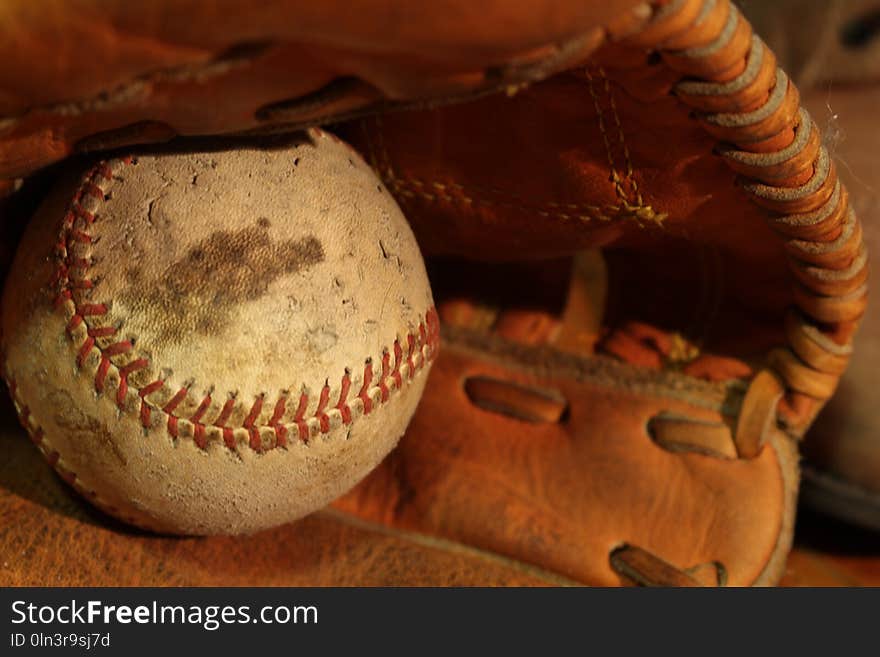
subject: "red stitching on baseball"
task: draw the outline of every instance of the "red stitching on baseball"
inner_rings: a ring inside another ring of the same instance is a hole
[[[201,423],[201,419],[204,414],[210,406],[212,400],[210,395],[206,395],[203,399],[196,411],[190,418],[190,421],[194,423],[194,424]]]
[[[133,346],[129,340],[123,340],[109,345],[103,349],[104,356],[111,357],[129,352]]]
[[[223,440],[225,445],[230,449],[236,449],[236,444],[233,429],[228,427],[224,427],[222,431]]]
[[[62,229],[56,246],[58,261],[50,283],[58,290],[54,306],[71,313],[65,329],[72,338],[82,325],[86,326],[85,336],[76,354],[76,365],[82,369],[94,349],[98,350],[99,358],[94,378],[95,389],[100,393],[105,392],[113,366],[119,371],[115,402],[123,411],[130,386],[130,374],[150,367],[150,360],[143,356],[117,366],[114,359],[128,355],[135,347],[128,338],[105,345],[100,340],[114,336],[119,329],[108,326],[90,326],[88,319],[108,315],[108,303],[93,303],[81,298],[95,289],[97,281],[86,276],[94,261],[90,256],[83,256],[74,245],[91,245],[97,241],[87,230],[98,218],[98,212],[82,206],[87,196],[103,204],[110,196],[100,184],[114,179],[113,166],[101,162],[92,169],[75,195],[62,221]],[[211,395],[206,395],[189,418],[177,415],[177,409],[188,397],[189,389],[183,386],[161,407],[147,399],[164,388],[166,381],[158,378],[136,391],[140,401],[138,413],[140,422],[145,429],[150,428],[154,409],[165,414],[168,434],[177,439],[180,435],[180,419],[193,425],[193,439],[198,448],[207,448],[207,428],[213,427],[221,431],[223,442],[231,449],[236,449],[235,427],[226,426],[235,409],[236,396],[228,397],[213,424],[203,420],[213,404]],[[415,331],[395,340],[391,349],[383,349],[381,374],[376,384],[380,392],[380,402],[389,401],[392,381],[394,389],[401,390],[403,383],[402,365],[407,364],[407,379],[412,379],[416,373],[435,357],[439,341],[439,323],[435,309],[431,308]],[[303,389],[293,419],[300,440],[307,443],[311,434],[310,423],[316,421],[320,432],[327,433],[331,427],[330,411],[338,411],[345,425],[354,421],[349,397],[352,383],[350,372],[347,368],[340,381],[340,391],[335,405],[330,406],[331,387],[328,379],[321,390],[314,414],[307,418],[310,397]],[[259,451],[266,450],[257,423],[266,397],[259,395],[239,428],[247,430],[250,448]],[[271,417],[266,425],[275,435],[275,447],[287,446],[288,429],[283,424],[289,393],[284,392],[276,403]],[[375,406],[371,393],[375,375],[372,360],[366,359],[363,380],[356,398],[361,400],[364,415],[369,414]],[[132,164],[132,158],[124,158],[123,163]],[[406,340],[406,353],[402,345],[401,340]]]
[[[284,414],[286,410],[287,395],[283,394],[278,400],[274,409],[272,417],[269,422],[269,425],[272,426],[279,423]]]
[[[287,443],[287,429],[281,424],[281,420],[286,410],[287,396],[285,392],[277,401],[272,417],[269,422],[269,426],[274,429],[276,436],[276,447],[286,447]]]
[[[248,415],[243,423],[243,427],[248,428],[253,426],[261,411],[263,402],[264,396],[260,394],[255,400]]]
[[[234,449],[236,445],[232,428],[224,427],[234,408],[235,398],[230,396],[225,403],[220,414],[214,424],[215,427],[220,428],[225,445],[229,448]]]
[[[276,440],[275,447],[286,448],[287,444],[287,437],[288,433],[286,428],[280,424],[276,424],[274,425],[269,425],[275,430],[276,436]]]
[[[322,433],[326,433],[330,430],[329,421],[329,417],[325,411],[329,400],[330,388],[329,383],[325,383],[320,394],[317,408],[314,415],[319,421],[319,425]]]
[[[79,230],[74,230],[69,233],[69,239],[78,242],[88,244],[92,244],[92,239],[91,235]]]
[[[67,331],[70,335],[83,321],[82,316],[78,314],[74,314],[70,319],[66,328]]]
[[[358,394],[358,398],[360,398],[362,402],[364,415],[368,415],[372,409],[373,403],[372,399],[369,395],[369,388],[373,378],[373,372],[372,361],[370,358],[365,365],[362,386]]]
[[[150,425],[151,415],[151,410],[145,399],[149,395],[164,387],[164,380],[156,380],[141,389],[138,394],[141,399],[140,409],[139,413],[141,422],[143,427],[147,429]]]
[[[82,315],[83,317],[103,315],[107,313],[107,306],[102,303],[98,304],[80,304],[78,307],[78,314]]]
[[[225,403],[222,409],[220,414],[215,422],[215,426],[219,427],[223,427],[227,421],[231,414],[234,409],[235,399],[234,397],[230,397]]]
[[[94,213],[90,212],[81,206],[80,202],[75,202],[71,205],[71,209],[66,217],[66,221],[72,226],[76,218],[83,219],[88,226],[95,222],[95,217]]]
[[[381,396],[380,398],[382,403],[387,402],[389,395],[389,389],[387,383],[387,381],[390,375],[390,359],[391,357],[389,352],[386,348],[383,352],[381,377],[379,385]]]
[[[117,390],[116,401],[118,408],[123,409],[128,390],[128,376],[134,372],[148,367],[149,363],[145,358],[139,358],[120,368],[119,372],[120,380]]]
[[[196,445],[201,449],[206,449],[207,443],[206,428],[204,424],[200,423],[195,423],[194,426],[193,440]]]
[[[100,361],[99,366],[94,381],[95,388],[98,393],[102,393],[104,390],[104,383],[111,364],[110,360],[106,355],[102,355]]]
[[[209,393],[203,399],[196,411],[190,418],[194,426],[194,431],[193,438],[196,445],[203,449],[207,447],[206,427],[201,421],[203,416],[210,406],[212,400]]]
[[[414,355],[416,347],[416,336],[412,334],[407,335],[408,349],[407,355],[408,373],[408,378],[412,379],[415,372]]]
[[[348,396],[351,384],[351,378],[347,370],[343,376],[339,398],[335,408],[341,413],[343,424],[350,424],[352,420],[351,411],[347,401]]]
[[[105,192],[92,181],[88,179],[85,183],[77,200],[81,199],[83,195],[88,195],[98,200],[105,201]],[[97,167],[94,171],[93,175],[100,172],[100,167]]]
[[[396,389],[400,389],[402,385],[401,365],[403,352],[399,339],[395,339],[393,347],[394,351],[395,367],[391,375],[395,383]]]
[[[243,427],[248,431],[250,439],[249,443],[251,448],[257,451],[263,450],[258,428],[254,426],[262,408],[264,396],[260,394],[255,400],[248,415],[243,423]]]
[[[306,411],[308,403],[308,397],[306,393],[302,391],[294,420],[294,421],[298,428],[300,441],[307,442],[309,437],[309,431],[308,426],[304,419],[304,415]]]
[[[95,344],[95,339],[89,336],[88,336],[83,343],[77,355],[76,361],[79,368],[82,368],[85,361],[91,353],[91,349]]]
[[[182,387],[175,394],[165,405],[162,409],[166,414],[172,414],[178,405],[184,400],[187,395],[188,391],[186,387]]]

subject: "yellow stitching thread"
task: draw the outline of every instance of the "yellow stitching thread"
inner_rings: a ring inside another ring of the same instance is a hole
[[[644,202],[635,177],[629,150],[626,143],[614,96],[611,89],[609,80],[606,75],[603,68],[599,68],[599,72],[604,81],[604,85],[605,91],[608,97],[612,113],[616,126],[618,134],[618,139],[624,155],[626,170],[626,179],[630,184],[636,200],[635,205],[643,206]]]
[[[467,189],[461,185],[454,183],[427,182],[416,179],[396,178],[383,178],[386,184],[401,201],[408,199],[419,199],[431,202],[462,203],[469,206],[478,205],[489,207],[503,207],[527,213],[533,213],[542,217],[585,222],[632,219],[641,225],[652,223],[659,226],[666,215],[659,215],[649,208],[641,208],[625,204],[603,206],[548,202],[542,205],[531,206],[523,200],[511,198],[491,200],[477,194],[502,194],[501,190],[480,189]]]
[[[645,204],[635,177],[630,152],[627,146],[613,93],[609,81],[603,69],[599,67],[598,71],[603,81],[603,89],[608,99],[616,130],[616,136],[624,157],[625,175],[621,177],[615,161],[614,151],[606,124],[605,112],[594,84],[594,78],[589,69],[585,69],[584,73],[597,115],[598,127],[605,147],[607,160],[610,168],[610,179],[621,202],[619,207],[623,209],[626,215],[634,217],[640,225],[645,222],[661,226],[668,215],[664,213],[659,213],[650,206]],[[636,202],[631,201],[623,183],[628,183]]]
[[[600,128],[603,137],[616,191],[621,204],[601,206],[548,201],[534,207],[523,200],[508,196],[504,190],[493,188],[468,188],[454,182],[444,183],[397,176],[392,165],[392,161],[384,139],[381,115],[373,116],[376,149],[374,153],[372,139],[366,133],[368,147],[373,166],[387,186],[398,199],[420,199],[430,202],[464,203],[469,206],[504,207],[524,212],[533,212],[542,217],[585,222],[596,221],[633,220],[640,226],[651,224],[661,228],[668,214],[655,211],[651,206],[644,205],[636,183],[632,176],[633,170],[628,150],[623,140],[622,127],[612,98],[612,107],[627,166],[627,179],[635,191],[638,203],[634,204],[629,201],[623,188],[613,160],[612,149],[605,129],[601,106],[592,84],[589,72],[587,74],[599,118]],[[488,200],[487,195],[504,197],[499,200]]]
[[[605,147],[606,155],[610,169],[610,174],[609,178],[612,182],[616,191],[618,197],[623,203],[627,202],[626,194],[622,187],[619,174],[616,167],[613,151],[606,128],[604,114],[599,97],[596,91],[593,76],[587,68],[584,73],[588,83],[588,88],[597,114],[598,126]]]

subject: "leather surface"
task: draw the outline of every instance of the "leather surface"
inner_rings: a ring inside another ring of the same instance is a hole
[[[669,92],[675,78],[662,66],[646,66],[646,57],[633,49],[628,56],[599,50],[596,64],[608,63],[607,68],[572,71],[534,85],[510,98],[498,95],[462,105],[366,118],[342,131],[374,165],[397,198],[426,252],[499,260],[560,256],[585,248],[603,247],[608,264],[608,304],[605,325],[616,326],[633,319],[685,334],[706,351],[752,363],[782,341],[782,315],[792,299],[783,248],[767,226],[765,211],[746,201],[735,175],[713,151],[715,142]]]
[[[604,38],[603,25],[627,22],[627,11],[640,4],[637,0],[616,0],[601,3],[548,0],[481,3],[479,8],[461,0],[444,0],[415,8],[408,2],[369,0],[332,4],[295,0],[243,4],[234,0],[136,3],[56,0],[42,4],[19,0],[2,5],[0,25],[0,179],[25,176],[80,149],[166,140],[178,134],[214,134],[244,131],[294,123],[305,124],[381,104],[465,95],[539,78],[583,58]]]
[[[686,395],[692,404],[652,389],[651,382],[628,382],[626,369],[599,374],[576,362],[556,373],[549,366],[542,375],[463,354],[447,345],[432,375],[429,391],[409,431],[416,438],[405,442],[350,495],[337,502],[337,507],[373,520],[474,544],[542,567],[572,579],[595,585],[617,585],[621,580],[608,564],[611,551],[624,543],[640,546],[682,569],[715,561],[723,563],[733,585],[751,584],[760,578],[780,540],[787,503],[778,452],[768,448],[754,461],[723,460],[700,455],[669,453],[653,443],[644,427],[652,415],[662,410],[708,419],[717,418],[705,394]],[[463,391],[462,381],[479,375],[556,390],[569,402],[568,416],[562,422],[532,424],[473,406]]]

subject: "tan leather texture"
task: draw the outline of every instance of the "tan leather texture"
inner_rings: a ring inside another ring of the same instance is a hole
[[[720,388],[688,389],[624,365],[568,359],[556,370],[551,354],[498,346],[488,358],[446,345],[409,433],[419,439],[406,441],[354,492],[335,506],[374,521],[457,540],[535,564],[574,580],[595,585],[616,585],[622,581],[610,564],[611,551],[625,544],[645,548],[680,569],[720,561],[735,586],[771,581],[779,575],[765,572],[780,542],[785,543],[791,508],[784,478],[793,474],[792,444],[776,433],[775,445],[750,462],[670,452],[653,443],[646,429],[650,417],[664,410],[716,422],[724,395]],[[475,406],[465,393],[463,383],[476,376],[490,376],[511,383],[555,391],[568,401],[568,417],[558,422],[527,422]]]
[[[389,0],[362,0],[331,5],[303,0],[282,0],[253,4],[235,0],[133,3],[125,1],[55,0],[37,5],[27,0],[3,3],[0,20],[0,179],[22,177],[75,151],[161,141],[179,134],[219,134],[312,124],[345,114],[416,101],[472,95],[539,78],[582,60],[615,25],[623,29],[650,11],[636,0],[576,3],[563,0],[481,3],[479,7],[462,0],[446,0],[418,6]]]

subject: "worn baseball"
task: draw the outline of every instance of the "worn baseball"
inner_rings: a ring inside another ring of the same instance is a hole
[[[3,370],[22,421],[34,441],[60,475],[95,504],[126,521],[157,531],[187,534],[243,534],[294,520],[329,503],[367,475],[396,444],[417,406],[438,341],[438,323],[423,262],[409,226],[387,190],[351,147],[316,129],[297,142],[203,152],[169,152],[105,161],[60,182],[33,219],[19,248],[5,289],[2,324]]]

